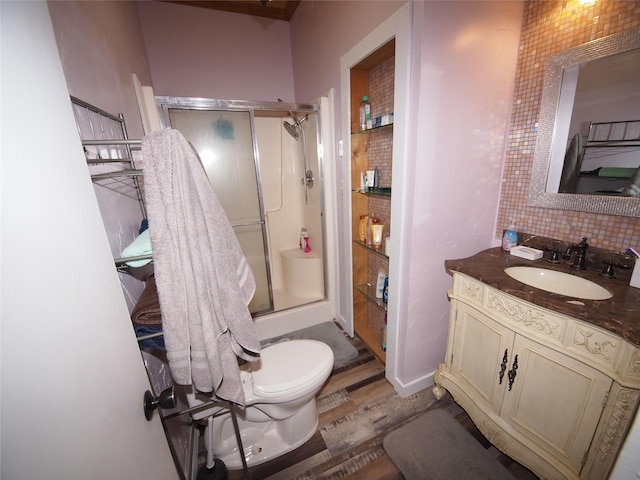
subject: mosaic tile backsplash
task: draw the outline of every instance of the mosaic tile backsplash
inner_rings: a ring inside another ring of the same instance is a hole
[[[546,60],[549,56],[599,38],[618,33],[640,26],[640,1],[597,0],[587,3],[576,0],[556,1],[533,1],[525,2],[515,83],[514,96],[502,184],[496,236],[500,237],[512,219],[516,221],[517,230],[577,243],[582,236],[587,236],[591,245],[608,250],[623,251],[629,246],[640,247],[640,219],[636,218],[533,207],[528,207],[529,180],[533,163],[536,137]]]

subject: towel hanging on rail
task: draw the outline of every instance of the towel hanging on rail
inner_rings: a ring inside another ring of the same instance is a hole
[[[193,384],[198,391],[213,392],[219,397],[244,406],[244,395],[240,378],[237,357],[250,361],[259,359],[260,345],[248,307],[255,290],[255,280],[227,217],[214,192],[203,168],[194,150],[179,131],[169,128],[145,136],[142,148],[145,174],[145,194],[154,258],[155,279],[160,303],[164,336],[170,368],[176,383],[184,385]]]

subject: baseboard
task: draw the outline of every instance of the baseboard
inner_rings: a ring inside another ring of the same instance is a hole
[[[407,397],[434,385],[434,378],[435,370],[425,375],[409,382],[403,382],[396,378],[387,378],[392,384],[398,394],[402,397]]]

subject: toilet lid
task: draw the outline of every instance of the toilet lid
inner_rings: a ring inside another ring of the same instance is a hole
[[[333,352],[327,344],[313,340],[301,339],[280,342],[262,349],[261,353],[260,368],[252,369],[253,385],[256,394],[266,396],[275,396],[290,390],[296,390],[315,380],[317,377],[333,367]]]

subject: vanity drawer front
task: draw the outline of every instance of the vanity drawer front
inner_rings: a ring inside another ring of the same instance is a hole
[[[455,273],[454,276],[454,294],[460,298],[460,300],[479,307],[483,305],[484,291],[486,287],[483,283],[464,275]]]
[[[493,288],[486,287],[483,309],[495,318],[501,320],[511,328],[530,338],[536,338],[548,345],[562,346],[565,331],[567,327],[567,319],[557,315],[550,311],[520,300]]]
[[[616,361],[619,355],[623,350],[623,341],[618,337],[606,331],[591,325],[581,322],[572,320],[570,323],[567,342],[567,349],[571,351],[576,356],[590,364],[602,367],[611,374],[615,371]]]

